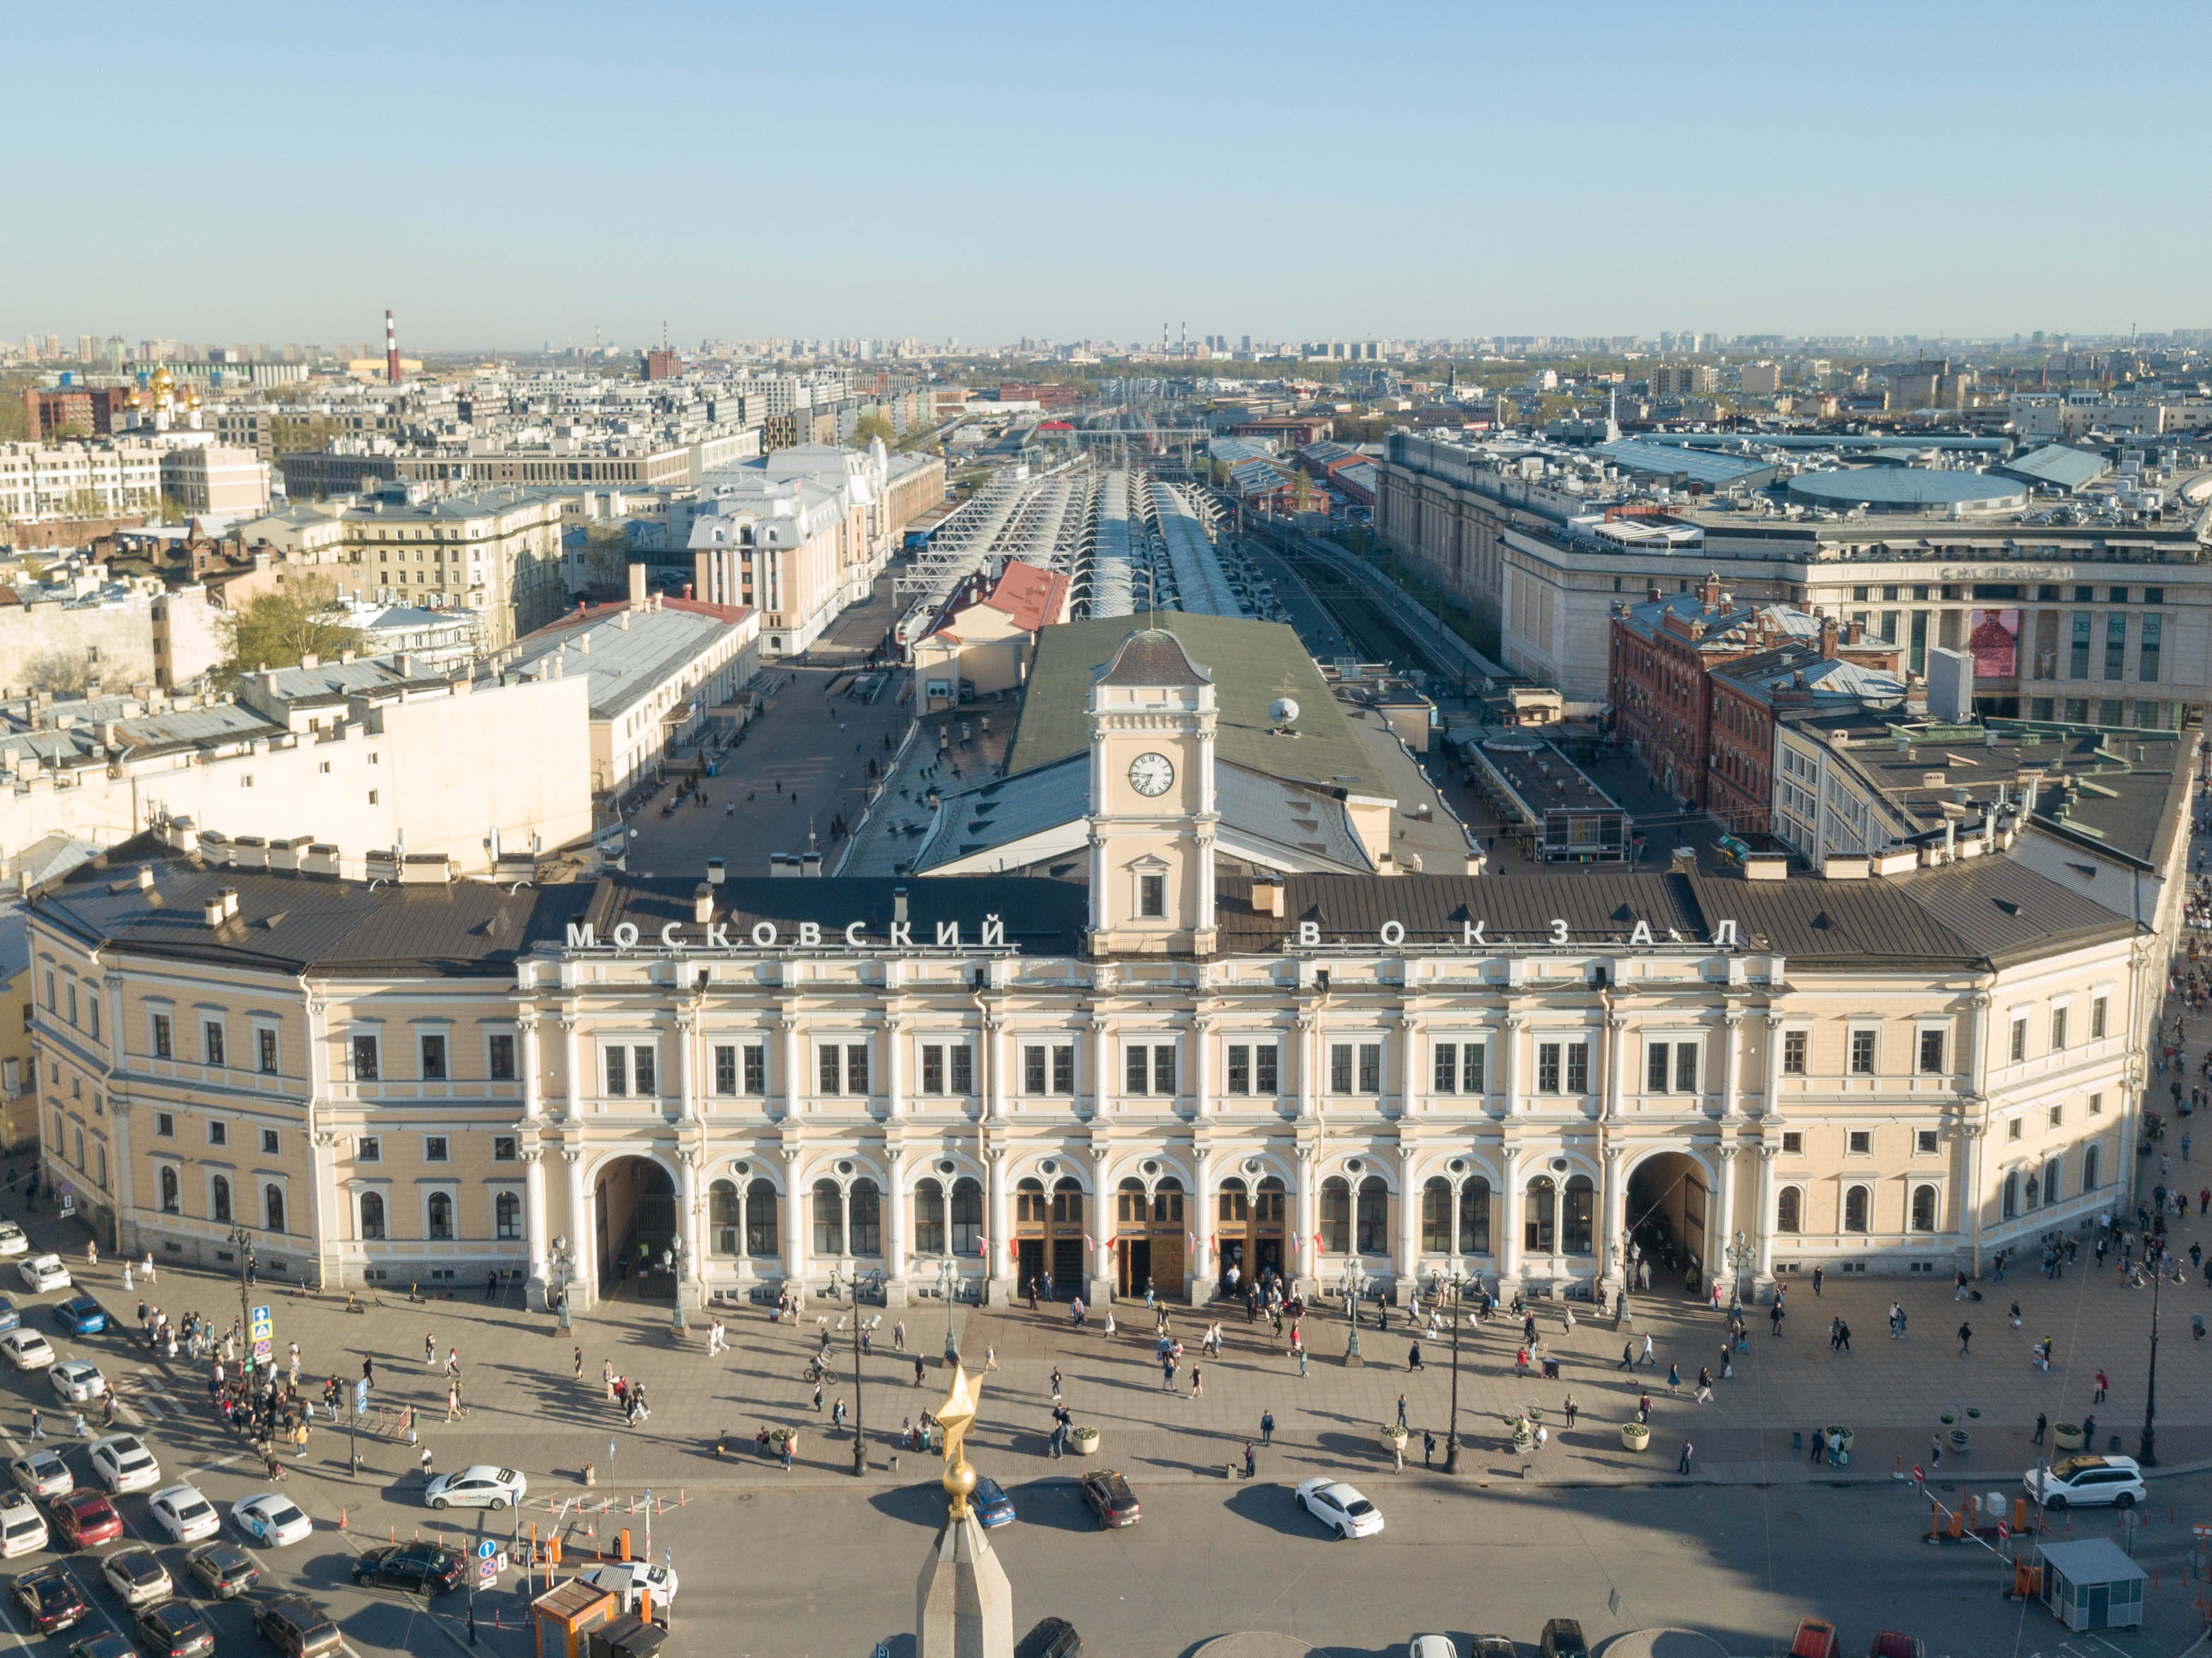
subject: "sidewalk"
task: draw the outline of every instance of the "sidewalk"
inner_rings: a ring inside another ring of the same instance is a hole
[[[2057,1422],[2094,1412],[2100,1450],[2112,1433],[2133,1454],[2142,1419],[2151,1296],[2077,1268],[2054,1283],[2032,1267],[1962,1307],[1940,1283],[1831,1278],[1817,1299],[1808,1280],[1790,1286],[1783,1338],[1754,1316],[1749,1352],[1706,1406],[1692,1400],[1698,1365],[1718,1366],[1725,1321],[1701,1304],[1655,1293],[1632,1303],[1633,1333],[1615,1333],[1608,1318],[1563,1330],[1557,1303],[1540,1312],[1540,1333],[1564,1362],[1558,1382],[1512,1376],[1519,1321],[1504,1315],[1462,1335],[1460,1385],[1463,1478],[1572,1485],[1673,1482],[1682,1437],[1694,1441],[1693,1478],[1727,1485],[1880,1481],[1926,1461],[1941,1412],[1958,1411],[1974,1442],[1930,1475],[2008,1489],[2037,1456],[2029,1437],[2039,1410]],[[375,1363],[372,1405],[413,1404],[441,1470],[481,1461],[519,1467],[550,1490],[574,1485],[591,1463],[599,1488],[743,1485],[850,1477],[850,1440],[830,1437],[830,1404],[855,1402],[849,1329],[842,1338],[818,1418],[801,1373],[823,1318],[834,1329],[841,1310],[817,1303],[797,1327],[747,1309],[729,1327],[731,1351],[709,1358],[703,1321],[678,1345],[665,1307],[619,1303],[593,1309],[566,1340],[550,1317],[466,1297],[345,1313],[343,1297],[307,1297],[264,1284],[252,1299],[272,1306],[277,1356],[301,1344],[303,1392],[334,1373],[350,1388],[367,1355]],[[1048,1459],[1051,1370],[1058,1364],[1075,1419],[1102,1430],[1102,1460],[1143,1480],[1219,1479],[1270,1409],[1279,1426],[1261,1473],[1277,1480],[1323,1469],[1370,1478],[1389,1470],[1377,1433],[1407,1397],[1409,1470],[1419,1471],[1424,1428],[1443,1439],[1451,1389],[1449,1340],[1423,1344],[1424,1370],[1412,1372],[1401,1312],[1387,1332],[1363,1328],[1364,1368],[1343,1367],[1344,1324],[1322,1309],[1304,1325],[1311,1357],[1303,1379],[1263,1322],[1247,1325],[1241,1303],[1218,1305],[1227,1350],[1218,1362],[1196,1356],[1202,1324],[1193,1309],[1173,1309],[1172,1331],[1188,1347],[1173,1397],[1164,1394],[1142,1302],[1116,1303],[1117,1337],[1066,1327],[1066,1308],[958,1310],[962,1352],[982,1390],[975,1459],[1004,1483],[1082,1473],[1090,1464]],[[878,1478],[910,1483],[929,1460],[909,1453],[889,1468],[901,1419],[935,1407],[944,1395],[942,1310],[908,1310],[908,1355],[894,1355],[886,1312],[860,1396]],[[2163,1292],[2158,1430],[2161,1473],[2212,1459],[2212,1351],[2190,1339],[2189,1315],[2212,1299],[2200,1278]],[[227,1327],[238,1303],[234,1279],[167,1270],[151,1291],[122,1292],[119,1262],[84,1267],[82,1230],[42,1212],[30,1227],[108,1307],[125,1332],[82,1344],[103,1358],[128,1345],[141,1292],[176,1317],[197,1309]],[[1543,1408],[1555,1436],[1528,1469],[1505,1448],[1504,1418],[1524,1403]],[[1851,1467],[1817,1465],[1791,1438],[1834,1421],[1856,1430]],[[606,1361],[647,1388],[652,1419],[634,1431],[605,1396],[600,1366]],[[760,1425],[796,1425],[803,1435],[795,1473],[753,1456],[750,1437]],[[1644,1387],[1654,1394],[1650,1447],[1640,1455],[1622,1448],[1618,1430]],[[443,1361],[448,1346],[459,1349],[469,1415],[446,1424]],[[159,1364],[172,1397],[204,1409],[204,1374],[184,1363]],[[311,1468],[344,1462],[343,1436],[319,1429],[299,1461]],[[369,1467],[394,1476],[414,1465],[404,1447],[363,1442]],[[1620,1370],[1622,1342],[1653,1334],[1658,1368]],[[1885,1317],[1893,1297],[1908,1310],[1909,1339],[1891,1340]],[[1831,1351],[1826,1326],[1838,1315],[1853,1327],[1850,1350]],[[2057,1346],[2050,1373],[2030,1363],[2030,1344],[2048,1333]],[[2106,1401],[2092,1404],[2089,1381],[2100,1365],[2113,1382]],[[1963,1314],[1975,1329],[1970,1357],[1960,1358],[1954,1333]],[[712,1441],[725,1431],[744,1448],[718,1460]],[[1574,1429],[1561,1425],[1570,1390],[1581,1406]],[[1679,1395],[1665,1388],[1668,1362],[1683,1372]],[[1203,1397],[1190,1396],[1194,1358],[1205,1376]],[[2017,1298],[2024,1323],[2010,1329],[2005,1309]],[[2192,1218],[2179,1242],[2212,1232]],[[910,1353],[928,1361],[916,1388]]]

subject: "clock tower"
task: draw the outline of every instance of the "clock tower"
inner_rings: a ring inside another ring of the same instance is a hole
[[[1177,636],[1164,628],[1132,632],[1094,679],[1087,708],[1091,746],[1090,812],[1090,945],[1092,955],[1211,953],[1216,945],[1213,857],[1217,829],[1214,761],[1218,716],[1215,689],[1207,670],[1192,662]]]

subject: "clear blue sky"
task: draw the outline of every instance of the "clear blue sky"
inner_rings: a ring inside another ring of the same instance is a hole
[[[8,55],[22,102],[9,122],[9,258],[0,271],[0,335],[93,331],[210,341],[373,339],[392,306],[406,346],[431,349],[658,337],[805,335],[1156,337],[1160,327],[1295,338],[1507,332],[2002,332],[2212,325],[2203,70],[2212,7],[2015,4],[1326,4],[666,3],[33,6],[10,20]]]

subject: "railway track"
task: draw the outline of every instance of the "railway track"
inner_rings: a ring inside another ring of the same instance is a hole
[[[1274,551],[1295,573],[1318,604],[1358,650],[1363,660],[1387,662],[1400,667],[1414,667],[1446,678],[1456,678],[1456,670],[1429,643],[1421,639],[1339,574],[1327,561],[1299,546],[1274,544]]]

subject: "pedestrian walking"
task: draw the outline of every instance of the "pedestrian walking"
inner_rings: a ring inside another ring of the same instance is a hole
[[[1972,1333],[1968,1323],[1962,1321],[1957,1333],[1960,1342],[1960,1352],[1962,1357],[1967,1356]]]
[[[573,1378],[580,1382],[584,1360],[580,1347],[573,1349]]]
[[[1691,1471],[1693,1451],[1692,1442],[1686,1436],[1682,1443],[1678,1465],[1678,1474],[1686,1477]]]
[[[906,1349],[907,1343],[906,1333],[906,1327],[902,1318],[895,1322],[893,1335],[894,1351],[903,1352]]]
[[[922,1385],[925,1371],[925,1360],[921,1355],[917,1354],[913,1357],[914,1376],[914,1386],[918,1388]]]
[[[1652,1409],[1652,1400],[1647,1389],[1640,1394],[1638,1408],[1638,1412],[1639,1423],[1648,1426],[1649,1418]]]
[[[2044,1412],[2039,1412],[2032,1443],[2039,1446],[2044,1444],[2048,1425],[2047,1417]]]
[[[1402,1473],[1404,1464],[1404,1440],[1401,1437],[1394,1436],[1391,1441],[1393,1451],[1394,1465],[1394,1473]]]
[[[1816,1426],[1810,1434],[1811,1446],[1810,1461],[1817,1464],[1822,1461],[1826,1452],[1827,1434],[1825,1426]]]
[[[373,1387],[374,1384],[373,1356],[364,1355],[362,1366],[362,1378]]]
[[[1939,1436],[1931,1436],[1929,1459],[1929,1465],[1931,1471],[1940,1469],[1942,1459],[1942,1447]]]
[[[1656,1356],[1652,1334],[1645,1333],[1642,1339],[1642,1346],[1638,1362],[1642,1364],[1656,1366]]]
[[[1248,1479],[1254,1478],[1256,1471],[1256,1453],[1253,1442],[1247,1440],[1243,1446],[1244,1477]]]
[[[1407,1401],[1405,1394],[1401,1393],[1397,1396],[1396,1407],[1396,1419],[1398,1427],[1404,1430],[1407,1425]]]
[[[823,1384],[817,1381],[813,1387],[811,1397],[811,1407],[816,1413],[820,1413],[823,1406]]]
[[[1308,1358],[1307,1351],[1301,1344],[1297,1350],[1299,1375],[1303,1379],[1308,1376]]]
[[[1190,1397],[1194,1400],[1202,1396],[1203,1389],[1203,1377],[1202,1366],[1194,1363],[1192,1385]]]
[[[616,1399],[615,1375],[611,1358],[603,1361],[603,1383],[607,1401],[611,1402]]]
[[[1272,1447],[1273,1436],[1275,1427],[1275,1420],[1271,1411],[1263,1411],[1260,1424],[1262,1445]]]
[[[1566,1396],[1564,1407],[1566,1426],[1571,1429],[1575,1424],[1578,1406],[1574,1393],[1571,1391]]]
[[[1678,1394],[1680,1383],[1678,1364],[1670,1363],[1668,1377],[1668,1385],[1670,1394]]]
[[[1053,1403],[1056,1406],[1060,1403],[1063,1391],[1061,1370],[1055,1364],[1051,1377],[1051,1394]]]
[[[1696,1402],[1711,1402],[1712,1398],[1712,1376],[1709,1368],[1700,1367],[1694,1397]]]
[[[46,1436],[42,1412],[34,1406],[31,1412],[28,1438],[33,1442]]]
[[[2100,1404],[2105,1402],[2109,1386],[2108,1379],[2105,1371],[2100,1367],[2094,1376],[2093,1403]],[[2046,1337],[2046,1355],[2048,1351]]]
[[[1816,1298],[1821,1294],[1824,1279],[1824,1268],[1817,1265],[1814,1271],[1812,1279]]]
[[[796,1436],[795,1430],[787,1430],[781,1449],[781,1467],[783,1471],[787,1473],[792,1470],[794,1457]]]
[[[426,1333],[424,1339],[425,1356],[425,1368],[431,1368],[435,1363],[434,1339],[431,1333]]]
[[[1413,1371],[1420,1371],[1423,1368],[1420,1343],[1417,1340],[1410,1344],[1408,1361],[1408,1370]]]
[[[1633,1371],[1634,1364],[1634,1351],[1632,1343],[1624,1344],[1622,1360],[1618,1368],[1623,1370]]]

